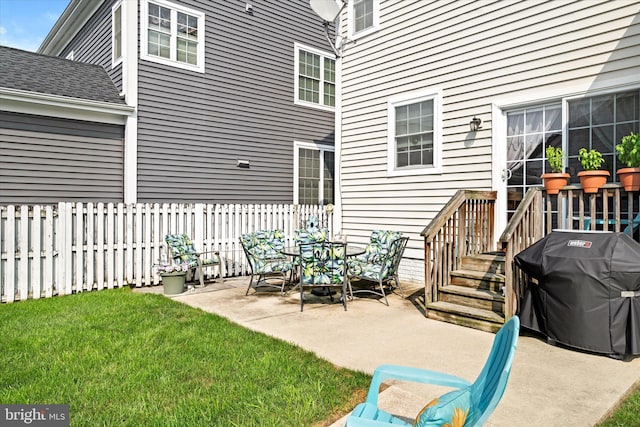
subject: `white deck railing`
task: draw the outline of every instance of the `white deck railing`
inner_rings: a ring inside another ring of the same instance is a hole
[[[54,205],[0,206],[0,297],[2,302],[8,302],[132,285],[137,287],[159,284],[159,277],[153,268],[165,250],[164,238],[166,234],[184,233],[192,236],[197,249],[204,252],[219,251],[224,260],[226,276],[246,274],[247,269],[246,261],[239,242],[240,234],[263,229],[283,229],[288,239],[292,239],[294,230],[303,226],[308,215],[316,215],[322,224],[332,230],[332,214],[322,206],[292,205],[277,204],[271,205],[156,204],[66,203]]]

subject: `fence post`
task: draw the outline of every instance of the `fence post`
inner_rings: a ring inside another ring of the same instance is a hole
[[[82,292],[83,290],[84,279],[83,275],[84,259],[84,255],[83,246],[85,233],[84,232],[84,225],[83,204],[79,202],[76,205],[76,217],[75,256],[76,263],[75,276],[76,292]],[[71,244],[71,248],[74,246]],[[72,239],[71,243],[73,243]]]
[[[5,238],[5,244],[7,256],[6,265],[4,272],[4,291],[7,303],[15,301],[15,295],[16,291],[15,286],[15,217],[15,206],[9,204],[6,211],[7,215],[4,234]]]
[[[28,299],[29,291],[29,221],[29,207],[23,204],[20,208],[20,218],[18,248],[19,253],[18,284],[19,297],[21,301]]]
[[[53,238],[54,234],[54,211],[52,206],[45,206],[45,218],[44,247],[45,255],[43,276],[44,284],[44,294],[46,298],[53,296],[53,289],[57,286],[54,282],[54,242]]]
[[[94,204],[90,202],[86,204],[86,271],[86,276],[85,285],[87,290],[93,290],[95,282],[94,271],[94,262],[96,249],[94,243],[95,224],[94,209]]]

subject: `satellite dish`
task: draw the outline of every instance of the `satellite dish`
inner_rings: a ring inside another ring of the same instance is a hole
[[[325,21],[332,22],[336,19],[339,14],[344,6],[344,2],[341,0],[310,0],[310,5],[314,12],[319,16]]]

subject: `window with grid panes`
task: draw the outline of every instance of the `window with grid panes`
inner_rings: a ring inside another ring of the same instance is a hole
[[[142,58],[150,60],[193,70],[204,72],[204,14],[164,0],[153,0],[144,3],[147,15],[143,23],[143,33],[146,37]]]
[[[546,158],[545,151],[548,146],[562,147],[562,108],[560,103],[556,103],[520,109],[507,112],[507,167],[510,177],[507,183],[507,189],[512,200],[521,200],[528,188],[542,185],[541,175],[550,171]],[[514,204],[511,210],[515,210],[518,204]]]
[[[567,172],[571,174],[570,183],[576,184],[580,181],[576,174],[582,169],[578,157],[579,148],[595,149],[601,152],[606,161],[603,167],[611,173],[608,182],[618,182],[615,172],[620,166],[615,151],[615,146],[625,134],[640,131],[640,89],[626,91],[567,100],[565,103],[560,102],[535,106],[507,111],[507,168],[510,176],[507,187],[510,203],[508,211],[511,215],[529,187],[542,185],[541,175],[550,171],[545,152],[547,146],[561,147],[567,155]],[[627,210],[626,199],[623,199],[622,212]],[[566,127],[566,139],[563,140],[563,127]],[[566,118],[566,123],[563,122],[563,111]],[[558,209],[552,205],[552,210]]]
[[[335,60],[314,50],[306,48],[297,48],[296,53],[297,72],[296,91],[296,102],[308,105],[315,105],[323,107],[331,108],[335,107],[335,81],[336,77],[335,64]]]
[[[357,33],[372,27],[374,26],[374,0],[353,0],[353,7],[354,33]]]
[[[567,101],[568,115],[567,149],[570,169],[573,176],[582,169],[577,156],[580,148],[595,149],[601,152],[605,161],[601,169],[608,170],[611,174],[610,182],[617,182],[617,177],[615,173],[620,166],[615,150],[615,145],[620,142],[621,138],[633,131],[638,133],[640,120],[640,90],[613,93]],[[573,177],[573,182],[578,182],[577,177]]]
[[[419,166],[432,166],[434,159],[434,117],[433,100],[426,100],[421,102],[405,105],[395,107],[395,129],[396,151],[396,167],[401,168]]]
[[[117,3],[112,10],[112,65],[118,64],[122,59],[122,3]]]
[[[334,203],[334,152],[327,149],[319,149],[299,147],[297,152],[298,158],[298,204],[325,204]]]

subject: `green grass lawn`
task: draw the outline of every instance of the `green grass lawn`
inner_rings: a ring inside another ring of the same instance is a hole
[[[640,426],[640,386],[630,395],[613,414],[613,415],[604,422],[598,425],[601,427],[636,427]]]
[[[151,425],[200,426],[305,426],[326,424],[351,410],[356,403],[363,400],[371,376],[339,368],[298,347],[243,328],[219,317],[154,294],[133,293],[127,288],[0,305],[0,402],[28,404],[69,404],[71,421],[74,426]]]

